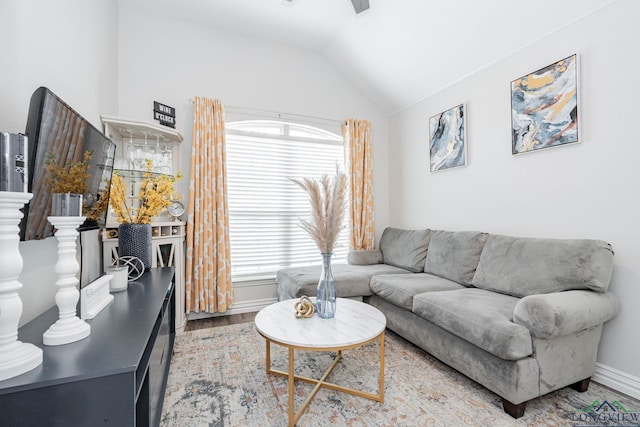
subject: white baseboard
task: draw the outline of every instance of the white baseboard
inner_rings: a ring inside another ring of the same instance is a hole
[[[230,315],[251,312],[255,312],[267,306],[277,302],[277,298],[270,298],[235,302],[230,309],[223,313],[192,313],[188,314],[188,320],[193,320],[213,317]]]
[[[594,374],[592,380],[627,395],[640,400],[640,378],[628,374],[608,366],[596,362],[596,369]]]

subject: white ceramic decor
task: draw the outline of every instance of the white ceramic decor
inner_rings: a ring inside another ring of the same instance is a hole
[[[59,277],[56,283],[58,290],[55,296],[55,300],[59,310],[59,318],[43,335],[43,344],[48,345],[62,345],[80,340],[90,335],[90,326],[76,315],[76,306],[79,299],[79,292],[77,288],[79,281],[76,276],[79,269],[79,265],[76,258],[76,240],[79,234],[77,229],[84,221],[86,217],[78,216],[49,216],[48,221],[58,230],[54,233],[58,241],[58,260],[55,266],[55,270]]]
[[[33,196],[29,193],[0,191],[0,381],[11,378],[31,370],[40,365],[43,359],[42,350],[34,345],[18,341],[18,326],[22,311],[22,301],[17,291],[23,286],[18,280],[23,264],[22,258],[19,250],[19,229],[18,225],[23,215],[20,210]]]
[[[100,277],[90,284],[83,288],[80,292],[81,296],[80,313],[80,319],[92,319],[103,309],[114,300],[114,296],[109,293],[110,286],[109,282],[113,280],[113,276],[108,274]]]

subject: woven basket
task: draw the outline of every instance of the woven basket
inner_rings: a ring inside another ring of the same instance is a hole
[[[119,226],[118,239],[118,254],[120,257],[125,256],[133,256],[139,258],[145,266],[145,270],[151,269],[152,263],[152,229],[150,224],[122,224]]]

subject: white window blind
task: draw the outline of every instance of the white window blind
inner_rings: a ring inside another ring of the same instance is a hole
[[[344,147],[342,137],[315,127],[277,121],[256,120],[226,123],[227,172],[232,272],[234,281],[258,279],[272,277],[278,269],[286,267],[320,264],[321,258],[316,245],[306,232],[299,227],[299,218],[309,218],[310,207],[307,194],[289,179],[308,177],[317,178],[324,174],[335,175],[337,167],[343,170]],[[334,252],[333,262],[345,262],[348,251],[348,235],[346,221]]]

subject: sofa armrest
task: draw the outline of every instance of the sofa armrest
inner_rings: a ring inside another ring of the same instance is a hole
[[[528,328],[534,337],[544,339],[558,336],[562,336],[601,324],[614,317],[617,313],[619,308],[618,299],[614,294],[607,292],[603,293],[583,290],[572,290],[547,294],[530,295],[522,298],[516,305],[514,309],[514,323],[522,325]]]
[[[353,265],[366,265],[383,264],[383,256],[382,252],[378,249],[374,250],[350,250],[348,256],[348,264]]]

